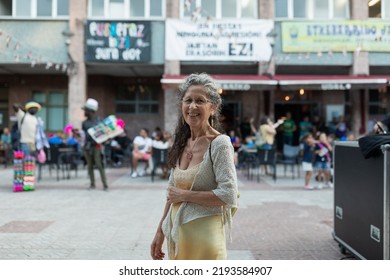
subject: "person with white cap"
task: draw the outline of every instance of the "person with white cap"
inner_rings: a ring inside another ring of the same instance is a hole
[[[99,120],[96,116],[96,113],[98,109],[98,101],[89,97],[82,108],[87,119],[82,122],[82,129],[85,133],[85,143],[83,149],[84,156],[87,163],[89,177],[90,179],[90,185],[89,189],[95,189],[94,165],[96,166],[100,173],[101,179],[103,184],[103,188],[106,192],[108,189],[107,181],[101,155],[102,153],[102,146],[94,141],[87,131],[90,128],[98,124]]]
[[[46,136],[43,132],[43,123],[42,119],[37,117],[36,115],[39,110],[41,110],[41,105],[34,101],[30,101],[25,104],[24,108],[19,104],[14,104],[13,107],[16,113],[20,135],[18,149],[20,149],[24,152],[24,156],[35,155],[36,150],[39,150],[43,148],[43,146],[49,147],[49,145]]]

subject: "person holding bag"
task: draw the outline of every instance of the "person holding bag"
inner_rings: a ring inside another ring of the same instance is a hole
[[[40,151],[44,147],[50,147],[43,129],[43,120],[39,117],[36,116],[37,112],[41,110],[41,105],[34,101],[30,101],[26,103],[24,109],[18,104],[14,104],[13,107],[17,117],[18,123],[19,132],[20,134],[18,139],[19,143],[17,149],[23,151],[24,156],[32,155],[36,156],[36,151]]]
[[[238,192],[236,171],[234,163],[234,150],[229,137],[223,134],[219,118],[220,110],[222,102],[215,83],[209,75],[203,74],[192,74],[186,78],[179,91],[179,111],[177,124],[174,137],[174,143],[168,154],[168,164],[172,169],[168,184],[166,205],[150,249],[151,257],[156,260],[162,260],[165,256],[162,247],[166,238],[169,259],[185,259],[200,260],[223,259],[227,258],[225,226],[231,228],[232,216],[232,209],[237,208],[237,198]]]

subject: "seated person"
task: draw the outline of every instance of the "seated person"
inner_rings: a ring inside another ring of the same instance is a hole
[[[123,163],[120,160],[121,157],[124,156],[124,151],[118,141],[114,138],[115,139],[112,139],[110,144],[111,148],[111,159],[113,163],[114,166],[119,166]]]
[[[169,142],[165,140],[163,136],[163,132],[159,131],[157,132],[156,132],[154,140],[152,142],[152,147],[158,149],[168,149],[169,147]],[[169,178],[168,177],[168,169],[166,164],[165,164],[161,166],[163,173],[164,174],[160,177],[163,179]]]
[[[148,167],[148,162],[151,156],[152,144],[152,140],[148,135],[149,131],[145,128],[140,129],[140,135],[135,137],[133,142],[132,163],[133,168],[133,172],[131,176],[134,178],[138,176],[142,176],[145,174],[146,170]],[[145,170],[140,172],[139,175],[137,171],[138,162],[139,160],[143,160],[147,162],[145,166]]]
[[[81,136],[79,129],[75,128],[73,128],[66,142],[69,145],[76,145],[79,151],[80,148]]]
[[[127,136],[127,132],[125,129],[121,134],[115,137],[114,140],[116,140],[120,146],[123,150],[126,150],[131,143],[131,139]]]
[[[4,152],[4,163],[6,167],[12,157],[12,151],[11,134],[8,128],[4,128],[0,140],[3,152]]]
[[[58,131],[58,132],[50,137],[49,137],[48,141],[50,145],[57,145],[64,144],[65,142],[66,136],[64,132],[62,131]]]
[[[123,163],[119,160],[125,157],[130,157],[130,155],[125,153],[131,143],[130,139],[127,135],[126,130],[124,130],[121,134],[115,137],[111,142],[111,159],[114,164],[114,166],[119,166]]]
[[[245,139],[245,144],[241,146],[239,150],[246,150],[257,149],[256,143],[255,142],[255,138],[251,136],[247,136]]]

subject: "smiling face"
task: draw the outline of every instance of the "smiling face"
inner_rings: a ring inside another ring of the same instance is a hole
[[[205,86],[192,86],[188,88],[188,89],[183,98],[182,103],[182,111],[184,119],[188,125],[192,128],[200,128],[208,126],[208,120],[211,115],[215,113],[214,106],[208,101],[208,96],[204,87]]]

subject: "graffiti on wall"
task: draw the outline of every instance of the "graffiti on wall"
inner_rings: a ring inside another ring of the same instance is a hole
[[[87,21],[85,32],[86,43],[85,41],[86,49],[85,61],[104,62],[146,62],[150,61],[151,45],[151,33],[150,22],[140,21],[142,22],[126,21]]]

